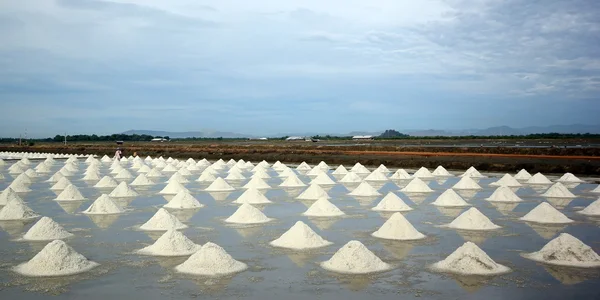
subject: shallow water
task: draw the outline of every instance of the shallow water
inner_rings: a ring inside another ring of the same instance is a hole
[[[188,238],[200,244],[210,241],[220,245],[235,258],[248,264],[249,270],[226,278],[205,278],[174,273],[173,268],[187,258],[159,258],[138,255],[132,252],[151,243],[162,234],[136,230],[167,200],[156,193],[165,186],[166,177],[158,184],[148,189],[136,189],[142,194],[134,199],[122,199],[118,201],[130,210],[124,215],[90,216],[81,214],[101,193],[89,183],[79,180],[86,165],[80,161],[80,171],[71,179],[89,200],[77,203],[59,203],[53,200],[57,194],[49,190],[50,183],[44,182],[51,174],[39,178],[31,186],[33,191],[22,196],[31,208],[42,215],[51,217],[76,235],[66,240],[75,250],[102,265],[90,272],[74,276],[54,278],[26,278],[12,272],[11,267],[30,259],[46,244],[17,241],[34,222],[0,222],[0,294],[3,298],[36,299],[54,295],[58,298],[119,299],[132,295],[148,299],[181,298],[213,298],[290,299],[323,298],[333,299],[398,298],[456,299],[460,298],[517,299],[557,299],[574,298],[591,299],[600,297],[600,273],[594,270],[577,270],[542,265],[523,258],[519,253],[536,251],[560,232],[570,233],[600,252],[600,221],[573,213],[598,198],[587,192],[595,186],[584,183],[570,190],[579,197],[571,201],[555,201],[561,211],[578,222],[565,226],[534,226],[517,220],[543,200],[532,188],[521,188],[516,193],[526,201],[515,205],[495,205],[483,200],[495,189],[487,185],[498,178],[489,178],[478,181],[485,188],[474,194],[460,193],[502,229],[484,234],[477,234],[438,227],[448,223],[465,209],[441,209],[429,204],[442,192],[457,182],[458,178],[427,182],[436,192],[426,195],[405,195],[397,191],[405,182],[388,182],[379,189],[383,195],[377,198],[359,199],[345,195],[350,191],[340,184],[330,188],[331,201],[347,213],[347,217],[322,219],[305,217],[300,214],[313,202],[293,200],[302,190],[270,189],[265,194],[274,203],[260,207],[267,216],[277,220],[258,226],[233,226],[222,222],[239,207],[231,203],[243,190],[227,193],[208,193],[201,191],[204,186],[192,181],[200,175],[195,174],[186,186],[205,207],[195,211],[180,211],[175,214],[191,228],[182,231]],[[512,273],[495,277],[451,276],[430,271],[427,266],[444,258],[466,241],[474,241],[494,260],[513,269]],[[347,276],[328,272],[319,267],[318,262],[326,260],[347,242],[358,239],[383,260],[396,266],[392,271],[366,276]],[[396,191],[414,210],[403,214],[427,239],[415,242],[399,242],[382,240],[369,236],[392,214],[375,212],[370,210],[388,191]],[[299,252],[273,248],[267,243],[283,233],[298,220],[302,220],[334,245],[317,250]],[[7,165],[1,172],[7,177],[0,184],[3,190],[13,177],[6,172]],[[266,182],[276,187],[282,179],[272,178]],[[107,174],[109,169],[105,165],[100,173]],[[303,182],[309,182],[309,177],[301,176]]]

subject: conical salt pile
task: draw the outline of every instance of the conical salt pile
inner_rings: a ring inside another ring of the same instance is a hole
[[[396,212],[376,231],[372,235],[372,236],[385,239],[396,240],[416,240],[425,238],[426,236],[416,230],[413,226],[400,212]]]
[[[595,201],[582,210],[580,211],[577,212],[584,215],[593,216],[600,216],[600,197],[599,199]]]
[[[175,195],[181,191],[190,191],[186,188],[180,183],[176,181],[172,181],[167,184],[159,193],[159,194],[164,195]]]
[[[203,172],[196,181],[199,182],[212,182],[216,180],[216,177],[210,172]]]
[[[535,174],[529,179],[527,181],[528,184],[552,184],[552,183],[547,177],[542,174],[538,172],[538,173]]]
[[[140,226],[140,230],[153,231],[165,231],[173,229],[178,230],[187,228],[188,226],[182,223],[173,215],[163,208],[160,208],[147,222]]]
[[[290,229],[283,234],[277,239],[269,243],[271,246],[299,250],[319,248],[334,244],[324,239],[315,232],[307,225],[301,221],[297,221]]]
[[[567,189],[561,182],[558,182],[553,185],[544,193],[540,196],[551,198],[575,198],[576,196]]]
[[[315,184],[311,184],[305,191],[298,196],[297,195],[296,199],[305,200],[316,200],[321,198],[324,197],[328,199],[330,198],[326,191],[322,189],[319,185]]]
[[[93,186],[96,188],[104,189],[109,188],[113,188],[117,187],[118,183],[111,177],[112,176],[106,175],[97,183]]]
[[[58,201],[81,201],[86,199],[80,192],[76,186],[72,184],[70,184],[59,194],[55,200]]]
[[[390,171],[385,165],[381,164],[380,165],[376,170],[377,170],[385,174],[391,173],[390,172]]]
[[[524,181],[529,180],[532,176],[527,170],[523,169],[522,169],[513,177],[517,180]]]
[[[523,200],[513,192],[510,187],[504,186],[500,186],[493,192],[491,196],[485,199],[485,200],[495,202],[520,202]]]
[[[244,203],[228,218],[224,221],[228,223],[245,224],[255,224],[264,223],[274,220],[267,217],[259,210],[250,204]]]
[[[297,166],[296,170],[303,171],[309,170],[312,168],[305,162],[303,162]]]
[[[402,192],[417,193],[424,193],[433,192],[433,190],[423,181],[419,178],[414,178],[402,189],[401,190]]]
[[[133,176],[128,170],[124,169],[118,172],[114,179],[123,180],[132,179],[133,177]]]
[[[501,227],[491,222],[491,220],[484,215],[476,208],[473,207],[464,212],[450,223],[447,227],[456,229],[469,230],[491,230],[501,228]]]
[[[35,169],[37,173],[39,173],[43,174],[50,173],[51,170],[49,165],[45,163],[40,163]]]
[[[22,174],[24,174],[30,178],[36,178],[40,176],[32,169],[29,169],[27,170]]]
[[[103,194],[95,200],[83,213],[86,214],[94,215],[115,214],[119,214],[124,212],[108,195]]]
[[[109,163],[113,161],[111,158],[106,155],[105,155],[99,160],[104,163]]]
[[[323,161],[321,161],[317,166],[323,170],[326,171],[330,169],[330,167]]]
[[[571,235],[566,233],[562,233],[556,238],[547,243],[540,251],[521,255],[524,257],[536,261],[548,264],[572,267],[591,268],[600,267],[600,256],[590,247]]]
[[[413,210],[399,197],[395,193],[390,192],[371,210],[378,211],[400,211],[398,212],[407,211]]]
[[[154,185],[154,181],[153,183],[144,173],[140,173],[131,183],[130,185],[133,186],[147,186]]]
[[[354,240],[349,242],[341,248],[327,261],[320,263],[321,267],[327,270],[340,273],[349,274],[365,274],[386,271],[392,268],[392,266],[382,261],[374,253],[369,250],[359,241]]]
[[[174,166],[170,164],[169,164],[167,165],[166,166],[166,167],[162,169],[162,172],[165,173],[173,173],[178,171],[178,169]]]
[[[21,182],[26,185],[28,186],[32,184],[33,182],[33,181],[27,174],[23,173],[21,174],[20,174],[15,178],[13,182],[17,181]]]
[[[564,175],[557,180],[556,180],[557,182],[568,183],[584,183],[584,181],[580,179],[571,173],[565,173]]]
[[[147,174],[148,173],[152,170],[148,165],[143,165],[136,171],[139,173]]]
[[[247,178],[244,176],[239,172],[231,172],[224,178],[227,180],[244,180]]]
[[[201,246],[194,243],[190,240],[182,233],[176,230],[168,230],[153,244],[137,251],[138,254],[156,256],[185,256],[194,254],[201,249]]]
[[[24,240],[39,241],[58,240],[68,238],[74,235],[64,229],[61,225],[57,223],[49,217],[43,217],[38,221],[27,231],[23,237]]]
[[[174,198],[162,207],[176,209],[194,209],[204,207],[198,200],[187,191],[179,191]]]
[[[311,184],[326,185],[334,185],[336,184],[334,180],[326,173],[322,172],[324,173],[319,173],[311,182]]]
[[[145,175],[149,178],[155,178],[162,177],[163,175],[157,168],[153,168]]]
[[[261,168],[258,168],[251,177],[252,178],[253,178],[257,177],[263,179],[268,179],[272,177],[267,173],[265,169]]]
[[[470,206],[470,204],[465,201],[462,197],[453,190],[452,189],[448,189],[440,195],[432,204],[437,206],[444,207],[461,207]]]
[[[308,216],[319,217],[328,217],[341,216],[346,214],[336,206],[327,200],[327,198],[320,198],[309,207],[302,215]]]
[[[84,176],[82,179],[82,180],[87,181],[94,181],[99,180],[101,179],[100,174],[98,171],[91,171],[84,175]]]
[[[352,172],[348,172],[343,178],[338,181],[341,183],[358,183],[362,182],[362,178],[357,174],[351,171]]]
[[[398,180],[402,180],[411,179],[412,177],[408,172],[403,169],[399,169],[389,178],[391,179]]]
[[[344,175],[348,173],[348,171],[343,165],[339,165],[337,169],[332,172],[333,175]]]
[[[189,180],[178,172],[174,173],[173,174],[167,181],[167,183],[170,183],[172,181],[176,181],[182,184],[188,183],[189,181]]]
[[[223,179],[219,177],[204,190],[206,191],[218,192],[231,191],[236,190]]]
[[[365,182],[367,181],[363,182],[351,192],[350,191],[349,195],[354,196],[370,197],[375,196],[380,196],[381,194],[367,182]]]
[[[387,181],[389,180],[387,176],[385,174],[378,170],[376,170],[363,179],[366,181]]]
[[[56,191],[61,190],[63,190],[68,186],[72,184],[66,177],[63,177],[55,184],[51,187],[50,186],[50,190]]]
[[[244,189],[247,189],[253,187],[259,189],[270,189],[271,187],[262,179],[258,177],[253,177],[248,183],[243,186]]]
[[[437,177],[447,177],[454,176],[446,170],[443,166],[439,165],[431,174]]]
[[[37,254],[33,258],[27,262],[14,267],[13,271],[25,276],[39,277],[60,276],[72,275],[87,272],[100,264],[88,260],[82,255],[78,253],[71,247],[61,240],[54,240],[48,244]]]
[[[286,168],[284,171],[279,174],[279,177],[286,177],[293,176],[297,176],[297,173],[290,168]]]
[[[23,202],[23,200],[12,188],[8,187],[1,193],[0,194],[0,206],[2,206],[6,205],[9,201],[14,200],[16,200],[20,202]]]
[[[472,166],[470,168],[461,175],[459,176],[461,177],[465,177],[480,178],[484,178],[487,176],[482,175],[479,171]]]
[[[132,188],[125,182],[121,182],[109,195],[111,197],[118,198],[122,198],[135,197],[139,195],[137,191],[136,191]]]
[[[326,172],[317,166],[313,167],[306,175],[311,176],[316,176],[322,173],[324,173]]]
[[[65,177],[62,173],[58,172],[57,172],[51,176],[47,181],[48,182],[58,182],[60,179]]]
[[[265,197],[258,189],[254,188],[249,188],[236,200],[232,203],[241,204],[245,203],[252,204],[264,204],[273,203]]]
[[[31,190],[22,180],[18,180],[16,179],[8,186],[16,192],[19,193],[26,193],[31,191]]]
[[[427,169],[428,168],[422,167],[416,171],[413,175],[414,178],[419,178],[428,179],[436,177]]]
[[[278,186],[283,187],[291,187],[289,188],[296,187],[304,187],[307,185],[299,179],[296,175],[290,175]]]
[[[194,175],[189,171],[191,170],[188,170],[186,165],[183,166],[176,172],[183,176],[189,176]]]
[[[466,242],[445,259],[432,265],[433,269],[443,272],[453,273],[463,275],[496,275],[510,272],[512,269],[497,263],[493,260],[482,250],[475,244],[471,242]]]
[[[497,181],[490,184],[490,186],[497,186],[516,187],[521,187],[522,185],[513,177],[509,174],[507,172],[502,178]]]
[[[209,242],[200,248],[200,250],[193,254],[183,263],[175,267],[176,271],[189,274],[214,277],[219,276],[224,276],[241,272],[247,269],[247,265],[234,259],[221,247],[213,243]]]
[[[531,222],[546,224],[563,224],[570,223],[574,222],[562,213],[546,202],[542,202],[528,213],[524,216],[519,219],[521,220]]]
[[[11,220],[23,220],[32,219],[40,216],[37,214],[22,202],[18,199],[11,199],[0,211],[0,220],[4,221]]]
[[[482,189],[480,185],[471,178],[472,177],[465,176],[460,179],[458,183],[455,184],[452,188],[452,189],[463,190],[477,190]]]

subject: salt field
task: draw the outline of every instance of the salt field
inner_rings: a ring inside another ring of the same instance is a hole
[[[185,159],[132,157],[116,162],[106,157],[76,157],[0,153],[0,290],[3,299],[42,299],[51,295],[59,299],[120,299],[132,297],[146,299],[190,298],[305,299],[410,299],[414,298],[437,299],[589,299],[600,298],[600,209],[598,179],[571,174],[538,174],[517,170],[510,174],[443,168],[401,169],[362,165],[290,164],[283,162],[212,161]]]

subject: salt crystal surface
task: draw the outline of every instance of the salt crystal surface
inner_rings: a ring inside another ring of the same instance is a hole
[[[204,207],[198,200],[187,191],[181,191],[167,203],[163,207],[175,209],[194,209]]]
[[[484,200],[498,202],[520,202],[523,200],[515,194],[510,187],[504,186],[500,186],[492,193],[493,194]]]
[[[444,177],[454,176],[452,174],[447,171],[444,167],[440,165],[431,173],[435,176]]]
[[[366,181],[387,181],[389,180],[387,176],[385,174],[378,170],[376,170],[363,179]]]
[[[116,180],[115,180],[110,176],[106,175],[97,183],[93,186],[96,188],[114,188],[118,186],[118,184]]]
[[[163,175],[158,169],[154,168],[152,169],[145,175],[149,178],[153,178],[162,177]]]
[[[391,173],[390,172],[390,171],[385,165],[381,164],[380,165],[376,170],[377,170],[385,174]]]
[[[424,182],[419,178],[414,178],[402,189],[401,190],[402,192],[417,193],[426,193],[433,192],[433,190]]]
[[[494,275],[507,273],[511,271],[510,268],[497,263],[493,260],[482,250],[475,244],[471,242],[466,242],[445,259],[432,265],[432,269],[444,272],[453,273],[463,275]]]
[[[311,184],[326,185],[334,185],[336,184],[334,180],[326,173],[323,172],[323,173],[318,174],[311,182]]]
[[[128,170],[124,169],[123,168],[115,177],[115,179],[123,180],[125,179],[129,179],[133,178],[133,176]]]
[[[562,224],[570,223],[574,222],[562,213],[552,206],[546,202],[542,202],[528,213],[524,216],[520,218],[520,220],[538,223],[547,224]]]
[[[338,181],[341,183],[358,183],[362,182],[362,178],[357,174],[351,171],[350,171],[341,179]]]
[[[278,186],[283,187],[304,187],[307,185],[299,179],[296,175],[290,175]]]
[[[414,227],[400,212],[396,212],[376,231],[371,234],[375,237],[384,239],[397,240],[417,240],[425,238],[426,236],[419,232]]]
[[[176,172],[167,180],[167,184],[168,183],[172,181],[176,181],[180,183],[184,184],[189,182],[189,180],[178,172]]]
[[[185,256],[194,254],[201,249],[201,246],[194,243],[190,240],[182,233],[176,230],[168,230],[153,244],[137,251],[138,254],[156,256]]]
[[[540,196],[551,198],[575,198],[576,196],[567,189],[562,183],[558,182],[553,185],[544,193]]]
[[[50,186],[50,190],[63,190],[68,186],[72,184],[66,177],[63,177],[56,183],[51,187]]]
[[[400,180],[411,179],[412,177],[408,172],[403,169],[399,169],[389,178],[391,179]]]
[[[9,201],[14,200],[16,200],[20,202],[23,202],[23,200],[12,188],[8,187],[1,193],[0,194],[0,206],[2,206],[6,205]]]
[[[302,215],[308,216],[319,217],[326,217],[341,216],[346,214],[336,206],[327,200],[327,198],[320,198],[309,207]]]
[[[140,173],[131,183],[130,185],[133,186],[147,186],[154,185],[154,182],[149,179],[148,178],[144,173]]]
[[[460,177],[465,177],[480,178],[484,178],[487,176],[482,175],[479,171],[472,166],[464,172]]]
[[[70,184],[59,194],[55,200],[58,201],[81,201],[86,199],[80,192],[76,186],[72,184]]]
[[[525,181],[531,178],[532,176],[527,170],[523,169],[521,169],[514,177],[515,179]]]
[[[348,171],[343,165],[339,165],[332,173],[334,175],[344,175],[348,173]]]
[[[297,221],[290,229],[283,234],[277,239],[271,242],[269,244],[276,247],[285,248],[299,250],[319,248],[334,244],[324,239],[315,232],[307,225],[301,221]]]
[[[114,202],[108,194],[103,194],[99,197],[85,210],[81,213],[93,215],[118,214],[122,213],[124,212],[121,207]]]
[[[600,216],[600,198],[595,201],[582,210],[580,211],[577,212],[584,215],[593,216]]]
[[[32,219],[40,216],[37,214],[21,201],[18,199],[11,199],[0,211],[0,220],[23,220]]]
[[[591,268],[600,267],[600,256],[590,247],[571,235],[566,233],[562,233],[556,238],[547,243],[540,251],[521,255],[524,257],[536,261],[548,264],[572,267]]]
[[[423,178],[428,179],[436,177],[427,169],[428,168],[422,167],[418,169],[413,175],[414,178]]]
[[[34,277],[63,276],[78,274],[88,271],[100,264],[89,260],[61,240],[54,240],[48,244],[37,254],[33,258],[27,262],[14,267],[14,271],[22,275]]]
[[[205,190],[206,191],[220,192],[227,191],[232,191],[236,190],[223,179],[221,177],[217,177],[215,181],[208,186]]]
[[[178,230],[187,228],[188,226],[182,223],[173,215],[163,208],[160,208],[147,222],[140,226],[140,230],[153,231],[164,231],[172,229]]]
[[[528,184],[552,184],[552,183],[547,177],[542,174],[538,172],[538,173],[535,174],[529,179],[527,181]]]
[[[513,177],[509,174],[507,172],[502,178],[495,182],[491,183],[490,182],[490,186],[498,186],[517,187],[521,187],[522,185]]]
[[[135,197],[139,195],[139,193],[132,188],[125,182],[121,182],[109,195],[110,197],[119,198]]]
[[[381,194],[376,189],[371,186],[368,182],[364,181],[357,187],[351,192],[350,191],[349,195],[356,196],[370,197],[371,196],[380,196]]]
[[[31,191],[31,190],[26,184],[21,181],[14,180],[9,186],[12,189],[16,192],[19,193],[26,193]]]
[[[188,189],[184,187],[181,183],[174,181],[170,181],[159,193],[159,194],[166,195],[175,195],[181,191],[189,191]]]
[[[369,250],[359,241],[354,240],[347,243],[341,248],[328,260],[321,263],[321,267],[327,270],[340,273],[349,274],[365,274],[386,271],[392,268],[392,266],[382,261],[374,253]]]
[[[412,209],[399,197],[395,193],[390,192],[371,210],[378,211],[411,211]]]
[[[232,172],[228,174],[228,176],[224,179],[229,180],[244,180],[247,178],[241,174],[242,173],[236,172]]]
[[[467,230],[491,230],[501,228],[501,227],[491,222],[491,220],[484,215],[476,208],[473,207],[464,212],[450,223],[447,227],[456,229]]]
[[[465,176],[460,179],[460,181],[453,186],[452,189],[465,190],[477,190],[482,189],[480,185],[471,178],[472,177]]]
[[[48,182],[58,182],[61,178],[65,177],[62,173],[58,172],[57,172],[51,176],[47,181]]]
[[[211,172],[203,172],[196,181],[199,182],[212,182],[217,179],[216,178]]]
[[[600,185],[596,186],[593,190],[589,191],[592,193],[600,193]]]
[[[585,182],[574,175],[575,174],[569,173],[565,173],[564,175],[557,180],[556,180],[557,182],[570,183],[583,183]]]
[[[470,206],[470,204],[465,201],[462,197],[453,190],[452,189],[448,189],[440,195],[432,204],[437,206],[444,207],[461,207]]]
[[[41,241],[55,240],[64,239],[73,236],[70,232],[66,231],[61,225],[57,223],[49,217],[43,217],[35,223],[25,234],[23,237],[24,240]]]
[[[189,274],[207,276],[224,276],[240,272],[248,269],[247,265],[234,259],[221,247],[213,243],[209,242],[201,247],[201,249],[192,255],[184,262],[175,268],[176,271]]]
[[[296,170],[300,170],[302,171],[309,170],[312,168],[305,162],[303,162],[297,166]]]
[[[299,195],[296,199],[305,200],[316,200],[321,198],[324,197],[328,199],[330,198],[326,191],[322,189],[319,185],[313,184],[311,184],[304,192]]]
[[[274,220],[267,217],[259,210],[250,204],[244,203],[228,218],[224,221],[228,223],[245,224],[257,224],[264,223]]]
[[[232,203],[241,204],[245,203],[252,204],[264,204],[273,203],[268,199],[266,198],[262,192],[255,188],[249,188]]]
[[[82,179],[82,180],[87,181],[94,181],[99,180],[101,179],[100,174],[99,172],[95,171],[91,171],[86,174],[85,175]]]

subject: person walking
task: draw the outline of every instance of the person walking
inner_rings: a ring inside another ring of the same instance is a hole
[[[114,159],[118,161],[119,160],[121,159],[121,155],[122,153],[120,149],[121,148],[117,148],[116,152],[115,153]]]

